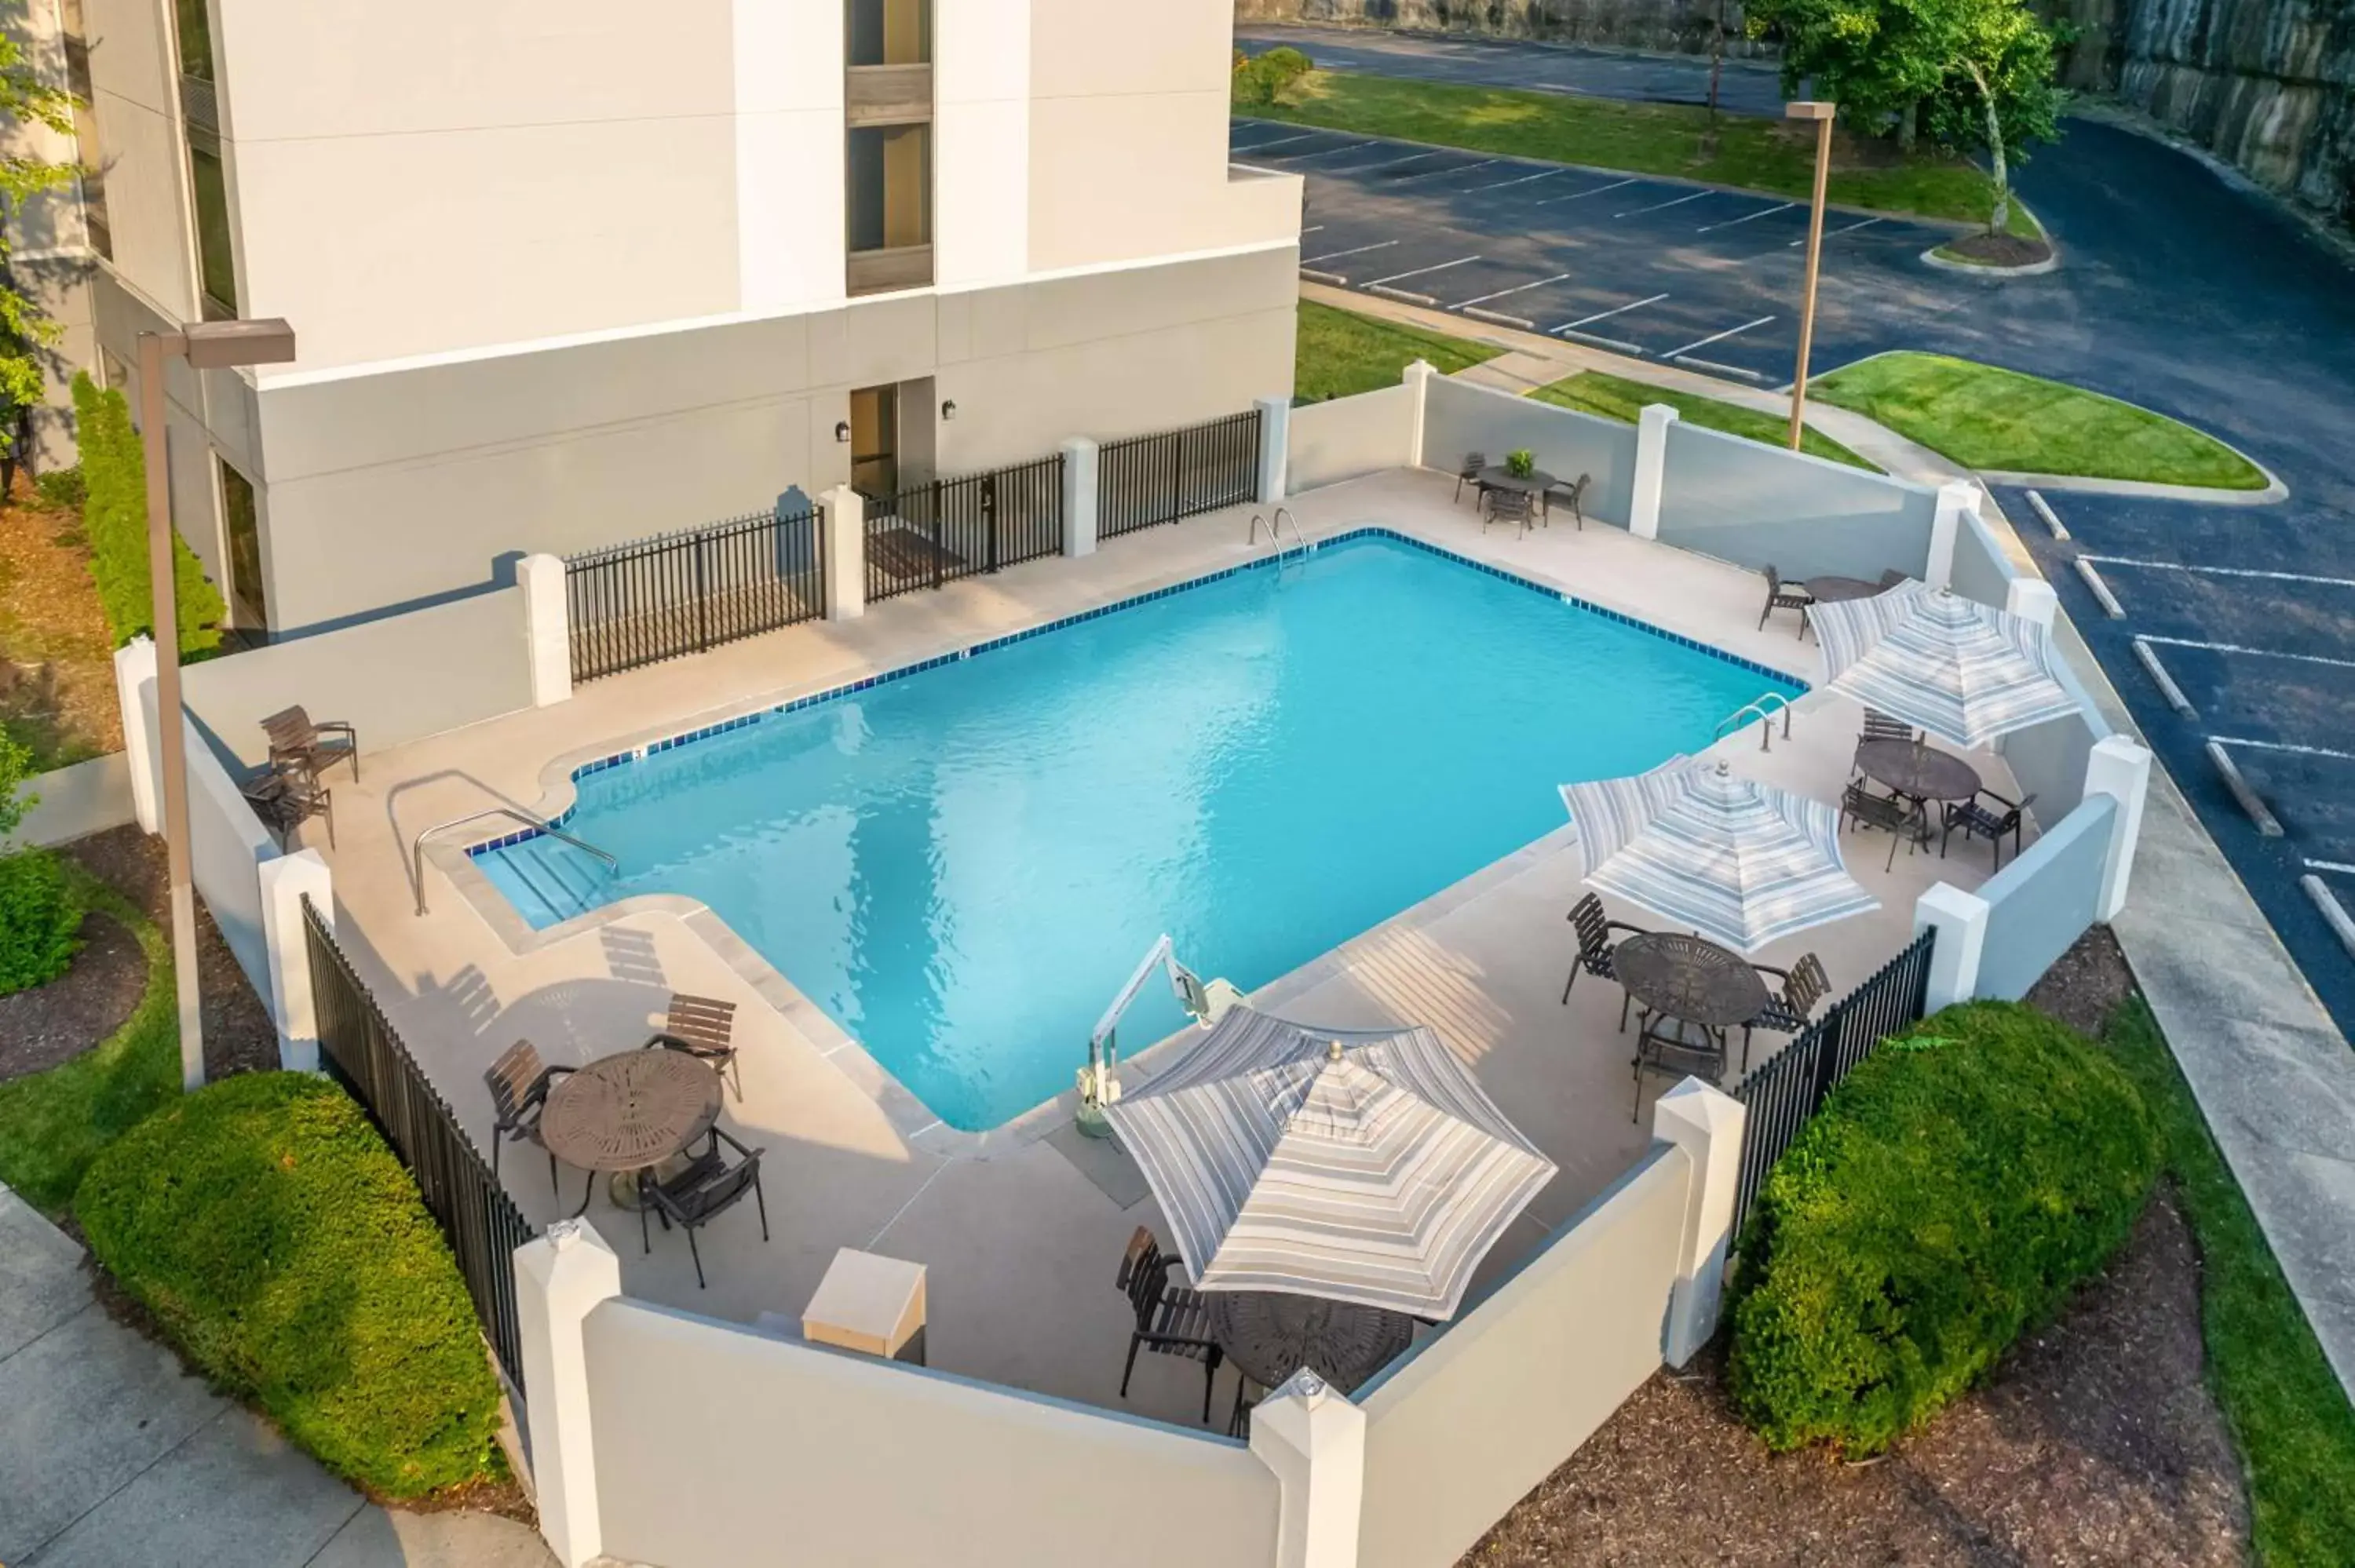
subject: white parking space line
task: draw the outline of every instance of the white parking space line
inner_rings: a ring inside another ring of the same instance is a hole
[[[1302,265],[1311,265],[1377,249],[1391,247],[1401,243],[1397,238],[1356,247],[1302,259]]]
[[[1448,155],[1444,152],[1427,152],[1410,155],[1391,164],[1377,165],[1353,172],[1371,176],[1384,175],[1432,157]],[[1428,173],[1440,171],[1424,171]]]
[[[1411,270],[1371,281],[1367,286],[1371,287],[1395,282],[1401,280],[1443,270],[1481,260],[1482,257],[1474,254],[1448,261]]]
[[[2247,738],[2219,736],[2211,738],[2211,744],[2223,747],[2237,747],[2286,754],[2315,757],[2340,760],[2355,761],[2355,752],[2299,744],[2265,741]]]
[[[1576,200],[1624,187],[1637,182],[1633,178],[1627,178],[1562,196],[1548,197],[1531,205],[1541,206]]]
[[[1614,308],[1582,317],[1549,330],[1558,334],[1586,325],[1593,322],[1614,316],[1668,299],[1668,295],[1663,292]]]
[[[1828,239],[1854,232],[1879,223],[1881,218],[1871,217],[1827,232],[1824,238]],[[1806,243],[1805,237],[1787,243],[1787,248],[1798,248]]]
[[[1739,217],[1702,226],[1697,229],[1696,233],[1707,233],[1718,229],[1747,223],[1760,217],[1792,209],[1798,205],[1795,202],[1787,202],[1778,206],[1757,210]]]
[[[1459,166],[1445,166],[1423,171],[1415,175],[1407,176],[1401,183],[1409,183],[1439,175],[1464,174],[1493,165],[1502,160],[1491,158]]]
[[[1287,160],[1301,163],[1341,154],[1359,151],[1374,144],[1369,142],[1362,142],[1304,154],[1287,154]]]
[[[2146,634],[2137,640],[2145,642],[2224,653],[2275,658],[2346,669],[2355,669],[2355,659],[2350,659],[2206,641]]]
[[[1447,308],[1462,309],[1566,280],[1573,274],[1566,272],[1460,302]]]
[[[1464,194],[1497,190],[1554,177],[1572,171],[1566,169],[1556,169],[1467,188]]]
[[[1673,359],[1767,323],[1778,318],[1770,314],[1713,334],[1669,352],[1665,357]]]
[[[1319,131],[1275,138],[1269,141],[1241,146],[1235,150],[1246,154],[1259,154],[1273,147],[1287,145],[1330,133]]]
[[[2355,588],[2355,579],[2274,570],[2205,566],[2096,555],[2088,555],[2079,557],[2106,565],[2200,575],[2208,575],[2307,583],[2328,586]]]
[[[1663,210],[1721,193],[1712,190],[1703,189],[1680,197],[1648,207],[1614,214],[1614,218],[1643,214]]]
[[[2355,864],[2307,858],[2303,863],[2307,869],[2344,874],[2355,874]]]

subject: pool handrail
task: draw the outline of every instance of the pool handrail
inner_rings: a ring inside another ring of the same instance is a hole
[[[1779,692],[1768,692],[1740,708],[1718,724],[1712,739],[1721,739],[1731,731],[1737,731],[1753,717],[1761,722],[1762,749],[1771,752],[1772,730],[1771,718],[1777,704],[1783,715],[1783,735],[1786,741],[1790,737],[1792,704],[1788,697]]]
[[[514,808],[502,806],[485,809],[428,827],[413,836],[410,856],[417,898],[416,913],[420,917],[429,913],[421,856],[424,841],[433,834],[488,818],[500,817],[513,820],[581,850],[603,862],[613,872],[619,873],[619,859],[604,850]]]

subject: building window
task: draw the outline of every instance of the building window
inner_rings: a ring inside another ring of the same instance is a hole
[[[930,0],[847,0],[847,63],[852,67],[926,63],[930,61]],[[202,0],[181,0],[182,5],[200,4]]]
[[[257,498],[251,482],[224,461],[216,458],[221,487],[231,607],[236,625],[246,630],[266,630],[269,625],[267,597],[259,531]]]
[[[182,74],[210,83],[216,79],[206,0],[176,0],[178,50]]]
[[[847,178],[848,248],[853,252],[920,247],[930,243],[930,125],[856,128],[847,132]]]
[[[111,230],[105,200],[103,154],[96,117],[82,0],[65,0],[62,9],[61,30],[77,144],[85,225],[90,245],[99,256],[112,260]]]
[[[206,319],[233,319],[238,313],[238,290],[224,168],[218,141],[191,127],[189,151],[200,277]]]

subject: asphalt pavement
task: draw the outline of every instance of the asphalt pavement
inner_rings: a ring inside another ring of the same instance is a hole
[[[2251,506],[2050,492],[2070,539],[2051,538],[2015,490],[1998,493],[2140,725],[2339,1023],[2355,1034],[2355,966],[2298,885],[2317,874],[2355,912],[2355,270],[2264,197],[2188,154],[2102,120],[2069,119],[2062,138],[2015,171],[2016,186],[2056,239],[2063,265],[2043,277],[1986,280],[1930,270],[1917,258],[1944,230],[1891,220],[1830,231],[1815,372],[1893,347],[1951,353],[2073,383],[2180,418],[2232,443],[2286,482],[2286,502]],[[1529,163],[1417,149],[1331,132],[1274,147],[1301,128],[1237,122],[1238,158],[1309,176],[1303,266],[1365,288],[1407,291],[1467,314],[1486,311],[1753,386],[1786,382],[1798,281],[1797,212],[1769,197],[1652,180]],[[1585,51],[1351,32],[1310,44],[1312,58],[1390,74],[1610,93],[1614,83]],[[1693,97],[1707,63],[1636,56],[1618,96]],[[2213,739],[2233,758],[2285,831],[2264,838],[2228,791],[2204,748]],[[2197,711],[2189,718],[2170,706],[2133,651],[2143,638]],[[2089,556],[2126,613],[2112,620],[2076,575],[2076,556]]]

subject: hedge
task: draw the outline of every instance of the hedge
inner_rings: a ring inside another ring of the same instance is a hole
[[[458,1269],[410,1180],[354,1102],[334,1085],[308,1074],[257,1073],[228,1078],[178,1100],[115,1140],[92,1161],[73,1204],[93,1253],[208,1378],[254,1404],[327,1467],[383,1499],[410,1499],[499,1476],[497,1387]]]
[[[144,463],[141,437],[132,424],[127,402],[119,390],[100,391],[85,373],[77,373],[72,385],[84,492],[83,533],[91,553],[91,569],[114,643],[119,646],[153,630]],[[218,647],[226,606],[183,537],[174,535],[176,621],[182,656],[209,652]]]
[[[65,974],[78,948],[84,907],[77,886],[60,863],[46,850],[28,848],[0,855],[0,997],[40,985]],[[0,842],[16,831],[38,796],[19,794],[19,787],[30,774],[29,750],[0,729]]]
[[[1764,1181],[1741,1242],[1727,1372],[1733,1405],[1773,1449],[1828,1441],[1850,1455],[1873,1455],[1923,1424],[1988,1372],[2024,1330],[2044,1319],[2124,1242],[2156,1178],[2159,1151],[2153,1122],[2131,1081],[2110,1057],[2056,1021],[2012,1003],[1973,1003],[1947,1010],[1885,1044],[1838,1088]]]

